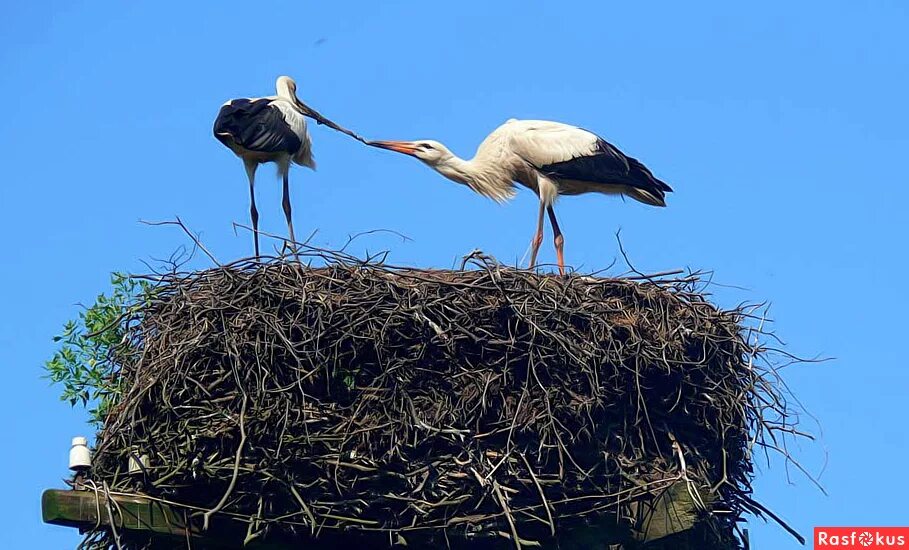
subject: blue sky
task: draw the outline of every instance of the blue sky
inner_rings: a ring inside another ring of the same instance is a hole
[[[231,97],[270,95],[277,74],[296,76],[301,98],[325,114],[371,138],[437,139],[468,158],[487,132],[510,117],[555,119],[588,127],[643,161],[676,189],[665,210],[596,195],[568,198],[558,204],[568,262],[587,272],[609,265],[618,254],[614,234],[618,229],[633,261],[645,271],[685,268],[714,270],[717,282],[747,289],[715,288],[719,304],[770,300],[776,330],[797,354],[835,356],[837,361],[789,368],[786,381],[821,423],[822,439],[795,452],[815,473],[827,462],[821,478],[829,497],[778,463],[760,467],[756,496],[810,538],[812,525],[905,525],[906,400],[909,376],[898,348],[904,340],[906,224],[909,74],[909,7],[898,1],[766,2],[751,6],[723,3],[492,2],[298,2],[138,3],[69,1],[11,3],[0,21],[0,146],[5,174],[0,185],[0,228],[7,244],[0,271],[0,360],[9,381],[0,409],[6,421],[5,486],[22,504],[4,512],[9,524],[0,541],[44,548],[75,547],[77,532],[40,523],[40,490],[62,485],[70,436],[86,433],[85,413],[57,400],[58,391],[41,378],[43,361],[55,350],[51,338],[82,303],[108,288],[109,271],[144,271],[143,260],[165,257],[188,241],[174,228],[151,228],[138,222],[182,217],[222,260],[252,253],[249,234],[235,235],[230,222],[248,223],[247,189],[241,163],[210,136],[211,124],[220,104]],[[408,235],[410,242],[379,236],[357,241],[356,251],[390,248],[394,263],[445,267],[477,247],[513,264],[523,256],[534,230],[535,198],[527,191],[503,208],[445,180],[409,158],[365,147],[323,128],[313,129],[318,173],[295,169],[291,175],[297,235],[316,231],[315,244],[340,247],[351,233],[385,227]],[[260,171],[258,198],[262,230],[284,233],[279,186],[268,167]],[[796,547],[782,530],[758,521],[750,525],[759,548]],[[547,234],[541,260],[554,261],[550,238]]]

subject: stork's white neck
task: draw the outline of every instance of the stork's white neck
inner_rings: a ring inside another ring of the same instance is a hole
[[[502,202],[510,198],[515,194],[512,176],[502,171],[500,167],[481,158],[475,158],[469,161],[452,155],[430,166],[450,180],[466,185],[476,192],[497,201]]]

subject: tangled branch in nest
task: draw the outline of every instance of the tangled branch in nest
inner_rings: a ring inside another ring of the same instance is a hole
[[[158,279],[155,295],[128,330],[137,354],[121,364],[124,393],[98,437],[94,474],[118,492],[135,489],[125,470],[131,448],[150,455],[143,492],[185,506],[202,523],[217,515],[248,523],[248,536],[307,536],[335,531],[378,532],[399,541],[419,537],[502,534],[518,546],[597,518],[634,519],[635,503],[682,481],[698,502],[712,500],[729,513],[711,516],[712,530],[723,540],[733,540],[736,519],[755,508],[750,496],[754,446],[777,447],[779,435],[795,433],[785,397],[772,368],[758,360],[765,351],[752,336],[747,309],[720,311],[698,292],[698,276],[663,280],[544,276],[475,259],[473,269],[449,271],[402,269],[335,256],[323,268],[282,261],[243,262],[195,273],[172,273]]]

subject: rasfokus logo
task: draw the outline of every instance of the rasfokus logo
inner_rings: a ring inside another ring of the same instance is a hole
[[[884,549],[905,548],[909,550],[909,527],[814,527],[814,549],[864,550],[869,549]]]

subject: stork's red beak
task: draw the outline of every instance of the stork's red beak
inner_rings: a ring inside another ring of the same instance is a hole
[[[410,155],[414,155],[417,149],[412,143],[401,141],[387,141],[375,140],[369,142],[370,145],[381,148]]]

